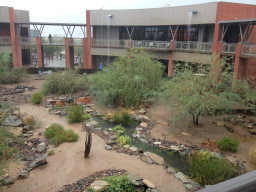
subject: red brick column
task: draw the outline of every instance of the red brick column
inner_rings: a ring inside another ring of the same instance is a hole
[[[240,58],[241,54],[242,47],[242,43],[238,43],[236,47],[235,63],[234,66],[233,80],[237,80],[235,79],[239,78],[239,70],[241,67],[241,63],[242,63]]]
[[[173,55],[174,45],[174,41],[172,41],[174,40],[170,41],[170,51],[169,55],[168,70],[168,76],[171,77],[173,75],[174,67]]]
[[[65,52],[66,64],[66,68],[74,68],[74,49],[73,45],[72,48],[69,44],[69,38],[65,38]]]
[[[10,7],[9,8],[9,12],[10,30],[11,39],[12,51],[13,63],[13,67],[22,67],[22,57],[21,50],[20,37],[17,38],[16,36],[15,23],[15,13],[14,8]]]
[[[87,57],[88,59],[87,52],[87,38],[83,38],[83,69],[88,69],[88,64]]]
[[[87,52],[86,54],[87,56],[86,58],[87,62],[86,67],[87,65],[88,69],[92,69],[91,53],[91,32],[90,17],[90,12],[88,9],[86,12],[86,22],[87,38],[87,44],[86,48]]]
[[[41,37],[37,37],[36,39],[37,45],[37,56],[38,68],[44,68],[44,56],[43,47],[41,43]]]

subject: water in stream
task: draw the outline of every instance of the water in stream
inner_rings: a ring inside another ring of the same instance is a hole
[[[134,123],[133,125],[125,126],[126,130],[125,134],[130,136],[132,139],[132,146],[134,146],[138,148],[139,149],[143,149],[145,153],[147,151],[148,151],[156,154],[164,158],[165,164],[172,167],[178,171],[180,171],[184,173],[184,174],[188,174],[188,169],[189,169],[186,155],[182,155],[174,152],[173,151],[163,150],[157,147],[151,146],[149,146],[137,139],[132,137],[132,135],[138,125],[138,123]],[[112,128],[116,125],[112,123],[96,117],[93,117],[93,119],[99,123],[100,127],[107,129],[110,128]]]

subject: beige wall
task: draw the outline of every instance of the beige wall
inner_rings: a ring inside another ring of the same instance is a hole
[[[15,22],[30,22],[29,13],[29,11],[19,10],[15,10],[15,20],[16,18]]]
[[[9,12],[8,7],[2,6],[0,6],[0,22],[10,23],[9,22]]]
[[[92,29],[96,30],[96,39],[113,39],[111,40],[115,39],[113,40],[119,39],[119,27],[109,27],[109,31],[108,33],[108,29],[105,25],[104,27],[95,27]],[[95,38],[94,36],[93,38]]]
[[[215,23],[216,18],[217,2],[208,3],[195,5],[172,7],[168,7],[148,9],[140,9],[118,10],[91,10],[90,12],[91,25],[95,26],[96,25],[125,26],[144,26],[149,25],[147,26],[160,25],[182,25],[193,24],[206,24]],[[198,13],[193,15],[191,21],[189,18],[189,12],[194,10]],[[107,17],[110,13],[113,17]]]
[[[113,48],[109,48],[109,50],[106,48],[91,48],[91,55],[99,55],[108,56],[106,55],[115,56],[122,56],[127,55],[127,50],[125,49]]]

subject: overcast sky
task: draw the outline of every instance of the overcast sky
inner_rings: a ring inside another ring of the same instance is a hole
[[[153,8],[162,7],[168,4],[172,6],[176,6],[192,4],[196,4],[203,3],[212,2],[215,0],[0,0],[0,6],[5,6],[14,7],[15,9],[28,10],[30,13],[30,21],[39,22],[52,22],[81,23],[85,23],[85,10],[94,9],[101,9],[99,8],[108,9],[125,9],[148,8]],[[256,5],[256,0],[224,0],[222,1],[241,3],[245,3],[252,4]],[[79,33],[78,31],[74,33]],[[48,31],[48,29],[45,30]]]

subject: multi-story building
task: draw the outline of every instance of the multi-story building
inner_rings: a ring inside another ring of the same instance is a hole
[[[83,47],[83,69],[99,69],[100,64],[106,65],[111,62],[115,57],[127,55],[130,47],[144,47],[152,51],[155,58],[159,59],[166,67],[166,72],[168,76],[172,76],[175,64],[176,62],[205,63],[210,63],[213,56],[219,57],[226,56],[230,58],[229,63],[233,68],[234,77],[256,76],[256,29],[253,28],[256,23],[256,5],[221,2],[213,2],[211,3],[183,6],[146,9],[112,10],[86,10],[86,24],[54,23],[42,23],[29,22],[29,17],[28,12],[23,12],[12,9],[14,8],[1,7],[0,16],[0,51],[4,40],[2,36],[7,36],[9,45],[11,40],[14,67],[22,67],[25,63],[19,61],[24,59],[21,55],[24,46],[31,44],[37,47],[37,52],[38,68],[44,68],[43,53],[43,47],[51,45],[61,46],[65,46],[66,67],[74,67],[74,46],[79,46]],[[48,37],[42,37],[42,30],[44,25],[55,25],[62,26],[66,35],[64,39],[53,39],[49,42]],[[27,34],[21,28],[28,25],[41,25],[37,30],[38,37],[28,37],[24,38]],[[71,27],[81,27],[84,38],[73,38]],[[20,15],[25,13],[26,17]],[[67,27],[68,31],[63,28]]]

